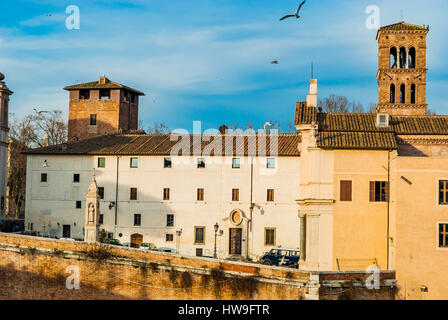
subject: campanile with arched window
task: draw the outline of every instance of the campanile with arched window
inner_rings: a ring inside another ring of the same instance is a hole
[[[426,76],[427,72],[426,61],[426,38],[429,31],[429,27],[409,24],[404,22],[394,24],[383,27],[378,30],[377,37],[379,48],[378,61],[379,61],[377,77],[379,98],[377,111],[381,113],[388,113],[394,115],[425,115],[427,110],[426,97]]]

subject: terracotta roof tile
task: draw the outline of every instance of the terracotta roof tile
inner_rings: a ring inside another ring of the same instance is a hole
[[[307,102],[297,102],[296,106],[295,123],[297,125],[306,124],[310,124],[317,121],[317,108],[315,107],[308,107],[306,103]]]
[[[390,150],[397,149],[397,144],[393,133],[373,132],[320,132],[318,138],[318,146],[323,149],[352,149],[375,150]]]
[[[132,91],[137,94],[140,95],[146,95],[142,92],[127,86],[111,81],[101,84],[97,81],[92,81],[94,82],[90,82],[73,85],[64,87],[64,89],[70,91],[70,90],[89,89],[126,89]]]

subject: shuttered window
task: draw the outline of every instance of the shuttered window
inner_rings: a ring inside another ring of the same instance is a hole
[[[170,200],[170,189],[168,188],[164,188],[163,195],[163,200]]]
[[[197,201],[204,201],[204,189],[200,188],[198,189],[197,190]]]
[[[267,192],[267,201],[269,202],[273,202],[274,200],[274,189],[268,189]]]
[[[347,180],[344,180],[340,181],[340,201],[352,201],[352,181]]]
[[[130,191],[130,200],[137,200],[137,188],[131,188]]]
[[[232,201],[239,201],[239,189],[232,189]]]
[[[388,202],[389,200],[389,183],[385,181],[373,181],[371,182],[370,183],[370,202]]]
[[[444,180],[440,180],[442,181],[439,181],[439,204],[448,205],[448,181]]]

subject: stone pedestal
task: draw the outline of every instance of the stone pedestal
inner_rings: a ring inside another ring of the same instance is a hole
[[[98,189],[94,173],[93,172],[92,180],[87,193],[86,198],[86,203],[85,226],[85,232],[84,241],[91,243],[99,242],[99,213],[100,209],[99,204],[100,197],[98,193]]]

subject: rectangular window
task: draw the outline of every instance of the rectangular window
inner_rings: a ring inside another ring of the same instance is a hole
[[[41,173],[41,182],[48,182],[48,178],[47,173]]]
[[[204,158],[200,158],[196,161],[198,161],[197,164],[197,168],[204,168],[206,167],[205,160]]]
[[[130,158],[130,167],[133,168],[138,168],[138,158]]]
[[[233,158],[232,161],[232,168],[235,169],[239,169],[241,167],[240,164],[240,158]]]
[[[86,89],[84,89],[79,91],[79,99],[82,100],[90,99],[90,90]]]
[[[270,169],[275,169],[276,165],[276,159],[274,158],[268,158],[267,161],[267,168]]]
[[[104,216],[105,215],[101,214],[99,216],[99,224],[103,224],[104,222]]]
[[[137,188],[131,188],[130,191],[130,200],[137,200]]]
[[[98,187],[98,192],[100,199],[104,199],[104,187]]]
[[[370,183],[370,202],[388,202],[389,192],[388,182],[384,181],[373,181],[371,182]]]
[[[274,228],[265,228],[265,246],[275,246],[276,240],[276,229]]]
[[[442,248],[448,248],[448,224],[439,224],[439,247]]]
[[[163,193],[163,200],[168,201],[166,200],[170,200],[170,189],[168,188],[164,188]]]
[[[268,189],[267,192],[267,201],[269,202],[273,202],[274,200],[274,189]]]
[[[134,226],[141,226],[141,214],[134,214]]]
[[[80,174],[74,174],[73,178],[73,182],[75,183],[79,183],[80,181]]]
[[[348,181],[350,180],[342,181],[341,179],[340,184],[340,201],[346,201],[348,202],[352,201],[352,181]]]
[[[106,159],[104,158],[98,158],[98,168],[105,168]]]
[[[239,189],[232,189],[232,201],[239,201]]]
[[[197,190],[197,201],[204,201],[204,189],[200,188],[198,189]]]
[[[171,158],[164,158],[164,168],[172,168],[172,162]]]
[[[167,217],[167,227],[174,227],[174,215],[172,214],[168,214]]]
[[[173,234],[166,234],[166,242],[172,242],[174,241],[174,237]]]
[[[196,256],[199,257],[203,257],[203,248],[196,248]]]
[[[81,209],[82,207],[82,201],[76,201],[76,209]]]
[[[97,124],[97,115],[95,114],[90,114],[90,126],[96,126]]]
[[[102,89],[101,91],[100,89],[99,98],[102,100],[106,100],[110,99],[110,95],[111,95],[110,89]]]
[[[439,204],[448,205],[448,180],[441,180],[443,181],[439,181]]]
[[[195,232],[195,240],[194,244],[197,245],[201,245],[205,244],[205,227],[196,227],[194,228]]]

